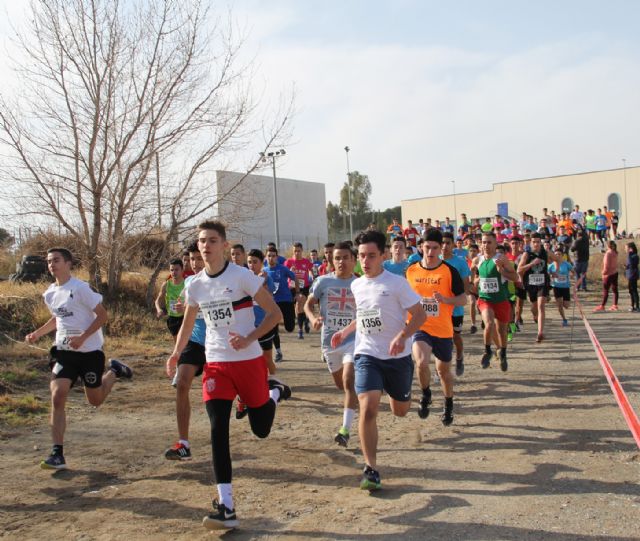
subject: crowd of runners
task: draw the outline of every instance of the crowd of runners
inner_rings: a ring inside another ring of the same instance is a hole
[[[278,364],[287,359],[280,342],[280,326],[288,333],[296,332],[299,340],[318,339],[310,330],[320,331],[322,358],[337,388],[343,392],[343,406],[334,439],[338,446],[348,447],[353,423],[358,412],[358,431],[364,462],[360,487],[369,491],[382,488],[377,461],[377,418],[383,393],[388,395],[392,414],[403,417],[410,412],[414,370],[420,389],[416,414],[426,420],[433,402],[432,383],[440,386],[443,396],[440,420],[445,427],[454,423],[454,385],[465,373],[463,333],[465,305],[469,304],[470,334],[476,334],[480,322],[484,350],[478,364],[486,370],[495,359],[503,373],[508,371],[508,346],[522,327],[525,302],[529,301],[538,343],[545,339],[546,305],[552,293],[562,326],[567,326],[572,286],[586,290],[590,247],[606,249],[603,266],[603,300],[596,310],[604,310],[611,290],[615,298],[610,310],[618,310],[617,218],[613,212],[582,213],[577,205],[572,213],[543,213],[538,221],[524,213],[520,221],[501,218],[469,221],[463,213],[456,228],[449,218],[402,226],[397,219],[382,233],[373,224],[354,239],[324,245],[322,257],[313,249],[306,258],[303,245],[296,243],[288,260],[273,244],[246,252],[241,244],[228,245],[224,223],[207,220],[197,228],[197,238],[180,257],[172,260],[155,304],[158,317],[165,319],[175,347],[165,366],[176,392],[177,441],[165,451],[165,459],[181,461],[192,459],[189,431],[191,407],[189,393],[194,378],[202,376],[202,394],[210,421],[212,457],[217,489],[212,511],[202,521],[208,529],[229,529],[238,525],[233,497],[229,430],[234,401],[236,419],[247,417],[251,431],[261,439],[269,435],[279,403],[291,397],[291,388],[276,376]],[[117,378],[133,378],[132,368],[117,360],[106,362],[101,329],[108,317],[100,295],[72,274],[72,254],[62,247],[48,250],[47,262],[55,281],[43,295],[52,319],[25,338],[31,343],[56,330],[55,342],[50,351],[53,449],[40,466],[56,470],[67,468],[62,446],[66,424],[65,406],[69,391],[78,378],[83,382],[88,402],[96,407],[105,400]],[[628,242],[626,268],[632,311],[638,311],[638,257],[635,243]]]

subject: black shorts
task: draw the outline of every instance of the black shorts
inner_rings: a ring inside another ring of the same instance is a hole
[[[548,297],[549,293],[549,289],[547,285],[541,286],[527,286],[526,290],[531,303],[537,302],[538,297]]]
[[[49,357],[50,361],[49,366],[52,372],[52,379],[66,378],[71,380],[73,385],[80,376],[86,388],[97,388],[101,386],[105,365],[105,356],[103,350],[96,350],[88,352],[83,352],[68,350],[59,350],[54,345],[50,350]]]
[[[309,287],[302,287],[304,288],[299,288],[299,293],[307,297],[309,296]],[[296,299],[296,295],[294,287],[290,289],[291,293],[291,294],[294,300]]]
[[[516,297],[522,300],[526,300],[527,296],[527,290],[524,288],[522,288],[516,287],[516,292],[515,290]]]
[[[205,347],[198,343],[190,340],[185,347],[180,356],[177,363],[178,366],[185,364],[193,365],[198,367],[194,375],[194,376],[198,376],[202,374],[204,366],[206,362]]]
[[[420,330],[414,334],[412,338],[412,343],[420,341],[427,343],[431,347],[433,355],[442,362],[451,363],[453,351],[453,338],[445,338],[435,337],[423,331]]]
[[[459,334],[462,332],[464,316],[463,315],[461,316],[452,316],[452,322],[454,333]]]
[[[265,351],[271,351],[273,348],[273,341],[277,333],[277,326],[276,326],[265,334],[265,335],[259,338],[258,341],[262,350]]]
[[[179,333],[183,320],[183,316],[178,317],[172,316],[168,316],[167,321],[167,326],[171,335],[175,337]]]
[[[276,303],[280,309],[283,317],[284,327],[287,332],[292,332],[295,327],[295,312],[294,305],[293,301],[286,301],[282,302],[278,302]]]
[[[554,294],[554,298],[557,299],[562,299],[565,301],[570,301],[571,299],[570,292],[570,288],[566,287],[553,287]]]

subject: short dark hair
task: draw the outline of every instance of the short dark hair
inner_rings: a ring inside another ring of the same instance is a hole
[[[221,221],[215,220],[210,220],[202,222],[198,226],[198,231],[207,230],[212,230],[217,232],[223,240],[226,240],[226,226]]]
[[[493,237],[494,239],[498,239],[493,231],[487,231],[482,233],[482,236],[486,236]]]
[[[334,247],[334,250],[348,250],[353,257],[354,255],[352,245],[350,241],[342,241],[337,243],[336,243]]]
[[[386,236],[382,233],[378,231],[371,230],[367,231],[363,231],[356,237],[355,242],[357,246],[364,244],[375,243],[381,254],[385,251],[386,240]]]
[[[540,233],[535,232],[531,234],[531,239],[536,239],[534,238],[541,239],[542,239],[542,237]]]
[[[331,242],[327,242],[329,243],[324,244],[324,248],[328,248],[329,249],[334,248],[335,244],[336,243]]]
[[[302,249],[303,247],[302,243],[300,242],[295,242],[293,245],[294,248],[298,248]]]
[[[245,249],[243,245],[241,244],[235,244],[230,248],[233,249],[237,249],[241,251],[243,253],[245,253]]]
[[[440,230],[436,229],[430,229],[425,235],[425,241],[437,242],[438,244],[442,245],[443,241],[443,234]],[[451,238],[453,238],[452,235]]]
[[[65,262],[73,262],[73,255],[68,249],[59,247],[55,247],[47,250],[47,254],[49,254],[55,252],[59,253],[62,257]]]
[[[400,236],[396,237],[392,240],[392,244],[394,242],[401,242],[406,246],[407,243],[405,238]]]
[[[178,258],[175,258],[170,261],[170,265],[177,265],[181,267],[181,268],[185,268],[184,267],[182,260]]]
[[[267,249],[267,255],[269,252],[273,252],[277,254],[278,254],[278,251],[276,247],[274,246],[269,245]]]
[[[479,246],[477,244],[473,243],[468,246],[469,249],[474,249],[479,250]]]
[[[264,255],[262,251],[258,249],[251,249],[248,254],[248,257],[253,257],[257,258],[262,261],[263,259],[264,261]]]
[[[196,240],[188,245],[186,251],[190,254],[194,253],[199,252],[198,246]]]
[[[442,241],[441,242],[445,240],[443,239],[450,239],[452,242],[454,239],[453,234],[450,232],[449,231],[441,233],[441,237]],[[461,238],[460,240],[462,240]]]

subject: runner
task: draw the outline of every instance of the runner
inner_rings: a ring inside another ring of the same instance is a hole
[[[424,256],[422,261],[411,265],[407,271],[407,279],[412,289],[422,297],[422,306],[427,318],[412,338],[412,352],[418,371],[418,378],[422,393],[419,403],[418,415],[423,419],[428,418],[432,395],[430,384],[430,370],[429,366],[431,355],[435,357],[436,370],[439,375],[445,399],[444,410],[440,420],[446,427],[453,423],[453,384],[454,380],[451,370],[454,328],[458,322],[454,313],[454,307],[463,309],[466,302],[465,285],[454,265],[457,258],[469,273],[466,263],[452,254],[453,234],[447,232],[443,233],[435,229],[427,233],[423,247]],[[448,256],[442,251],[443,240],[448,241]]]
[[[313,265],[312,270],[313,279],[315,280],[319,275],[319,269],[322,263],[322,262],[319,258],[317,249],[311,249],[310,252],[310,260]]]
[[[471,321],[470,334],[474,334],[477,333],[477,327],[476,322],[478,310],[477,307],[477,303],[478,295],[471,286],[471,279],[473,262],[479,253],[479,248],[477,244],[473,243],[468,245],[469,258],[467,260],[470,273],[469,280],[469,292],[468,297],[470,317]]]
[[[298,327],[298,339],[304,339],[303,330],[308,334],[310,330],[309,323],[304,310],[304,304],[308,296],[313,275],[312,274],[313,265],[310,260],[302,257],[303,251],[303,245],[298,241],[294,245],[293,257],[288,259],[284,265],[291,270],[295,276],[294,280],[289,279],[289,287],[295,300],[295,311]]]
[[[525,301],[528,296],[520,275],[518,275],[518,278],[514,284],[515,286],[515,294],[516,298],[515,307],[514,322],[516,331],[520,331],[523,324],[522,315]],[[518,267],[523,253],[523,238],[518,236],[513,236],[510,241],[511,252],[507,256],[513,263],[516,269]]]
[[[555,261],[549,264],[548,269],[551,279],[551,285],[553,289],[557,307],[562,319],[562,324],[565,328],[569,325],[565,311],[569,308],[571,299],[570,294],[570,275],[573,274],[573,265],[564,259],[564,249],[560,246],[555,249]]]
[[[183,276],[185,279],[189,276],[193,276],[195,273],[191,266],[190,261],[190,255],[188,249],[185,249],[182,253],[181,258],[183,265]],[[168,279],[172,278],[169,275]]]
[[[231,247],[230,256],[232,262],[237,265],[243,267],[247,268],[247,258],[244,246],[241,244],[235,244]]]
[[[104,402],[118,378],[131,379],[133,372],[128,366],[114,359],[109,360],[109,369],[104,373],[105,363],[102,328],[107,319],[107,313],[102,304],[102,296],[91,289],[88,284],[72,276],[73,257],[69,250],[62,248],[52,248],[47,251],[48,270],[55,280],[43,294],[44,301],[52,316],[46,323],[25,337],[26,342],[32,344],[52,331],[56,331],[55,344],[50,348],[51,389],[51,433],[53,444],[51,454],[39,463],[42,469],[62,470],[67,468],[63,450],[66,421],[65,406],[69,392],[79,376],[83,381],[87,401],[95,408]]]
[[[165,458],[169,460],[187,461],[192,459],[189,437],[191,407],[189,395],[193,379],[202,374],[206,360],[205,355],[205,344],[206,326],[202,312],[198,311],[195,320],[193,330],[189,339],[177,362],[177,368],[174,383],[176,390],[176,416],[178,431],[178,441],[170,448],[165,451]],[[188,246],[190,258],[190,266],[197,275],[204,267],[204,261],[198,249],[197,241]],[[185,310],[184,295],[183,291],[176,305],[176,311],[183,316]],[[185,288],[194,279],[193,275],[184,280]]]
[[[391,259],[384,261],[383,264],[384,269],[394,274],[401,276],[405,276],[409,263],[406,258],[406,243],[404,237],[396,237],[391,244]]]
[[[417,243],[417,240],[420,236],[417,230],[413,225],[412,220],[407,220],[407,226],[404,230],[403,235],[407,242],[408,246],[415,248]]]
[[[467,259],[454,255],[453,242],[453,235],[446,233],[442,233],[442,259],[457,270],[464,287],[465,296],[469,294],[470,276],[470,269]],[[462,334],[464,315],[464,305],[456,305],[453,309],[452,319],[453,331],[453,341],[456,351],[456,376],[462,376],[464,373],[464,348]]]
[[[409,264],[409,265],[418,261],[422,259],[423,255],[422,249],[423,241],[422,237],[421,236],[417,241],[416,246],[416,252],[410,255],[407,260]]]
[[[175,340],[183,320],[182,314],[176,311],[175,307],[184,288],[183,265],[182,259],[173,259],[169,264],[170,278],[163,283],[159,293],[155,301],[156,314],[159,319],[166,315],[167,317],[166,324],[175,344]]]
[[[389,237],[390,241],[393,241],[396,237],[401,236],[403,231],[402,227],[397,218],[393,218],[391,224],[387,228],[387,234]]]
[[[267,264],[264,268],[267,273],[271,278],[274,284],[273,296],[276,303],[280,309],[285,329],[288,332],[292,332],[295,327],[295,320],[294,299],[299,295],[299,288],[295,275],[289,268],[282,264],[278,263],[278,253],[276,247],[270,246],[267,251]],[[272,343],[276,349],[275,362],[279,362],[283,360],[283,356],[280,346],[279,327],[276,325],[276,333]],[[292,292],[288,286],[289,281],[294,284],[293,291],[296,296],[292,297]]]
[[[543,342],[544,337],[545,309],[545,305],[549,292],[549,278],[547,268],[549,256],[542,246],[541,236],[537,233],[531,234],[531,251],[523,253],[518,266],[518,272],[521,276],[529,297],[533,317],[538,326],[537,343]]]
[[[336,269],[334,274],[321,277],[312,284],[309,296],[305,305],[305,311],[315,331],[322,329],[321,338],[323,359],[332,375],[336,387],[344,392],[343,422],[334,439],[341,446],[347,447],[350,436],[350,431],[358,401],[354,386],[354,334],[349,335],[337,349],[331,348],[331,339],[334,333],[346,327],[355,319],[356,311],[351,285],[356,278],[353,274],[355,259],[349,243],[342,242],[335,246],[333,259]],[[320,314],[317,318],[312,309],[317,303],[320,307]]]
[[[482,255],[478,256],[473,264],[477,277],[474,282],[479,294],[478,306],[482,315],[484,326],[484,343],[485,351],[481,360],[481,366],[485,369],[489,367],[492,355],[491,343],[497,335],[499,350],[500,366],[502,371],[507,371],[508,367],[507,352],[507,337],[508,327],[511,317],[511,308],[507,283],[510,280],[515,282],[518,278],[515,270],[507,259],[502,255],[497,253],[497,244],[495,236],[491,232],[482,234]]]
[[[602,210],[598,207],[595,218],[596,230],[596,240],[601,243],[601,249],[603,253],[605,250],[605,241],[609,242],[608,241],[608,237],[607,228],[608,220],[606,215],[602,213]]]
[[[203,378],[203,396],[210,421],[213,465],[217,484],[218,498],[213,501],[214,511],[202,520],[207,529],[230,529],[238,525],[232,494],[232,469],[229,445],[229,420],[234,398],[239,395],[249,409],[248,417],[253,433],[260,438],[268,437],[274,419],[277,402],[290,397],[290,389],[272,376],[268,377],[266,363],[257,340],[277,324],[279,318],[278,307],[263,286],[264,280],[248,270],[225,261],[226,231],[222,222],[210,221],[199,225],[198,246],[205,263],[205,269],[191,280],[186,289],[186,308],[183,325],[173,352],[167,361],[167,371],[171,376],[192,332],[197,313],[201,308],[207,325],[205,348],[206,361]],[[259,326],[255,328],[251,297],[265,310],[265,317]]]
[[[360,413],[359,432],[365,465],[360,485],[361,489],[376,490],[382,488],[376,460],[378,437],[377,418],[381,397],[384,390],[388,393],[391,410],[396,416],[405,417],[411,406],[411,387],[413,375],[413,364],[410,347],[405,341],[415,333],[426,319],[426,315],[421,306],[419,296],[412,290],[404,278],[385,271],[382,265],[386,237],[379,232],[364,232],[357,236],[358,253],[365,275],[352,283],[352,291],[356,302],[357,319],[346,328],[333,334],[331,345],[335,350],[357,327],[354,352],[355,372],[355,388],[358,395]],[[407,311],[413,318],[406,325]]]
[[[334,271],[333,260],[333,251],[335,244],[331,242],[325,244],[323,248],[324,260],[320,266],[318,270],[320,276],[330,273]]]

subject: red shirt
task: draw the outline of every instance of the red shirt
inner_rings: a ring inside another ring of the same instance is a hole
[[[409,228],[405,228],[403,233],[405,238],[411,246],[415,247],[417,243],[417,239],[419,235],[419,234],[415,227],[410,227],[412,228],[407,227]]]
[[[285,261],[285,266],[289,268],[295,275],[299,288],[309,287],[311,282],[310,277],[310,273],[312,272],[313,264],[310,260],[303,258],[299,260],[294,258],[290,258]],[[295,286],[291,280],[289,280],[289,287],[294,288]]]

